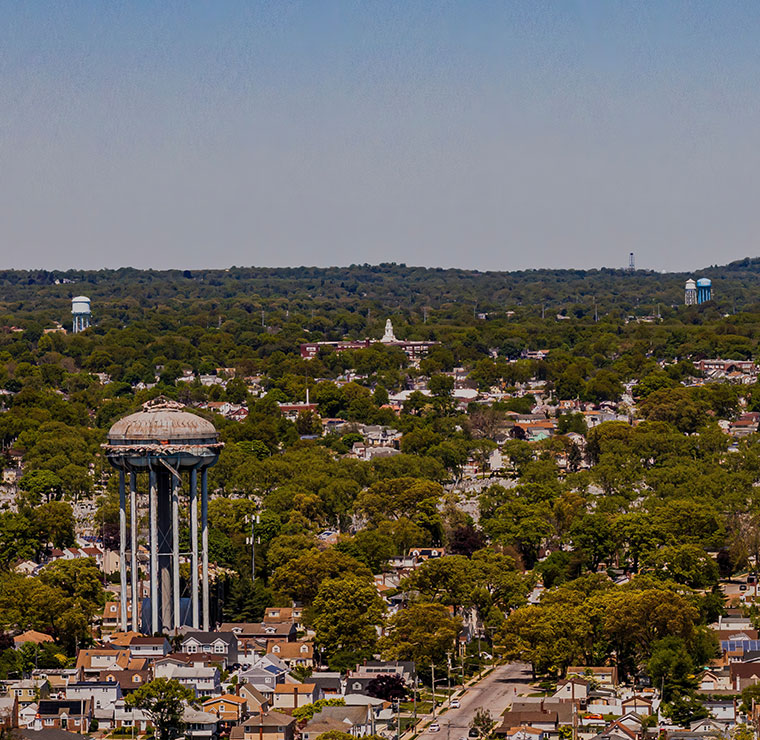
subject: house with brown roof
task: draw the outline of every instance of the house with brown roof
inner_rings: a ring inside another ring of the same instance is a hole
[[[374,716],[371,705],[357,705],[355,706],[326,706],[309,721],[301,730],[302,740],[316,740],[322,733],[335,730],[360,738],[375,733],[375,727]]]
[[[150,670],[102,670],[99,675],[99,681],[108,682],[116,682],[120,687],[123,694],[130,693],[150,680]]]
[[[295,731],[296,720],[290,716],[281,712],[271,711],[254,713],[242,723],[231,728],[230,735],[230,740],[293,740]]]
[[[279,683],[274,690],[273,705],[275,710],[291,711],[296,708],[310,704],[315,702],[321,698],[321,693],[315,684],[311,683],[294,684],[290,683]]]
[[[101,618],[101,632],[104,636],[109,635],[118,630],[120,626],[120,602],[117,600],[113,601],[106,601]],[[132,611],[131,600],[127,601],[127,619],[131,625],[131,617]]]
[[[267,711],[271,708],[272,700],[274,689],[270,688],[268,692],[269,696],[256,687],[249,683],[245,683],[239,687],[239,696],[246,700],[247,710],[249,713]]]
[[[274,655],[285,663],[289,669],[299,666],[310,668],[315,664],[313,660],[314,654],[313,643],[309,641],[295,642],[290,642],[280,639],[278,640],[269,640],[267,643],[266,653]]]
[[[122,648],[117,649],[109,648],[94,648],[92,649],[81,649],[77,655],[76,669],[80,680],[94,679],[103,670],[143,670],[148,666],[145,658],[132,658],[128,649]]]
[[[746,688],[760,682],[760,663],[731,663],[729,668],[730,672],[730,678],[734,691],[741,692]]]
[[[203,702],[201,706],[204,711],[215,714],[220,721],[231,724],[239,722],[245,718],[247,714],[247,701],[245,697],[239,696],[232,694],[222,694],[221,696],[209,699]]]
[[[29,642],[36,644],[50,643],[54,642],[53,637],[45,633],[32,630],[28,630],[17,635],[13,638],[15,648],[18,648]]]
[[[302,623],[303,607],[297,606],[291,607],[268,607],[265,612],[264,623],[293,622],[296,626],[300,630]]]

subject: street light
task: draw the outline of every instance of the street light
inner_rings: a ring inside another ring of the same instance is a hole
[[[255,524],[260,522],[260,517],[259,513],[254,515],[245,515],[245,521],[251,523],[251,533],[250,537],[246,538],[246,544],[251,544],[251,565],[252,583],[255,583],[255,545],[256,541],[255,536]]]

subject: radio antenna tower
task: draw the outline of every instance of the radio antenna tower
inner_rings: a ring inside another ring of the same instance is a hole
[[[628,271],[630,272],[634,272],[635,270],[635,262],[634,253],[630,251],[629,256],[629,260]]]

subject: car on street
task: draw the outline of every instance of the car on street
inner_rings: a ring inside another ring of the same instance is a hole
[[[450,705],[452,709],[456,709],[460,708],[460,701],[457,699],[452,699]]]
[[[439,732],[441,728],[440,729],[440,725],[436,722],[433,722],[428,728],[430,732]]]
[[[477,729],[473,728],[469,730],[468,735],[469,738],[475,738],[479,737],[479,733]]]

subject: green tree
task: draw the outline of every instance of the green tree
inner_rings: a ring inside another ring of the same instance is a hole
[[[413,661],[419,666],[442,662],[447,652],[453,650],[462,625],[461,619],[450,616],[447,608],[441,604],[420,602],[411,604],[391,617],[387,625],[386,636],[380,640],[379,646],[385,658],[390,659]]]
[[[324,551],[310,551],[277,568],[271,580],[271,585],[274,591],[284,593],[295,600],[310,604],[316,596],[323,581],[351,574],[370,583],[372,574],[367,567],[352,557],[331,548]]]
[[[312,605],[312,625],[315,631],[314,645],[324,650],[328,663],[333,670],[345,670],[372,656],[377,636],[376,627],[381,624],[384,606],[373,584],[365,579],[350,575],[327,579],[322,582]]]
[[[128,707],[136,708],[145,712],[151,720],[153,724],[157,740],[173,740],[181,735],[184,726],[182,718],[185,707],[195,703],[195,695],[193,691],[173,679],[155,678],[127,695],[125,701]]]

